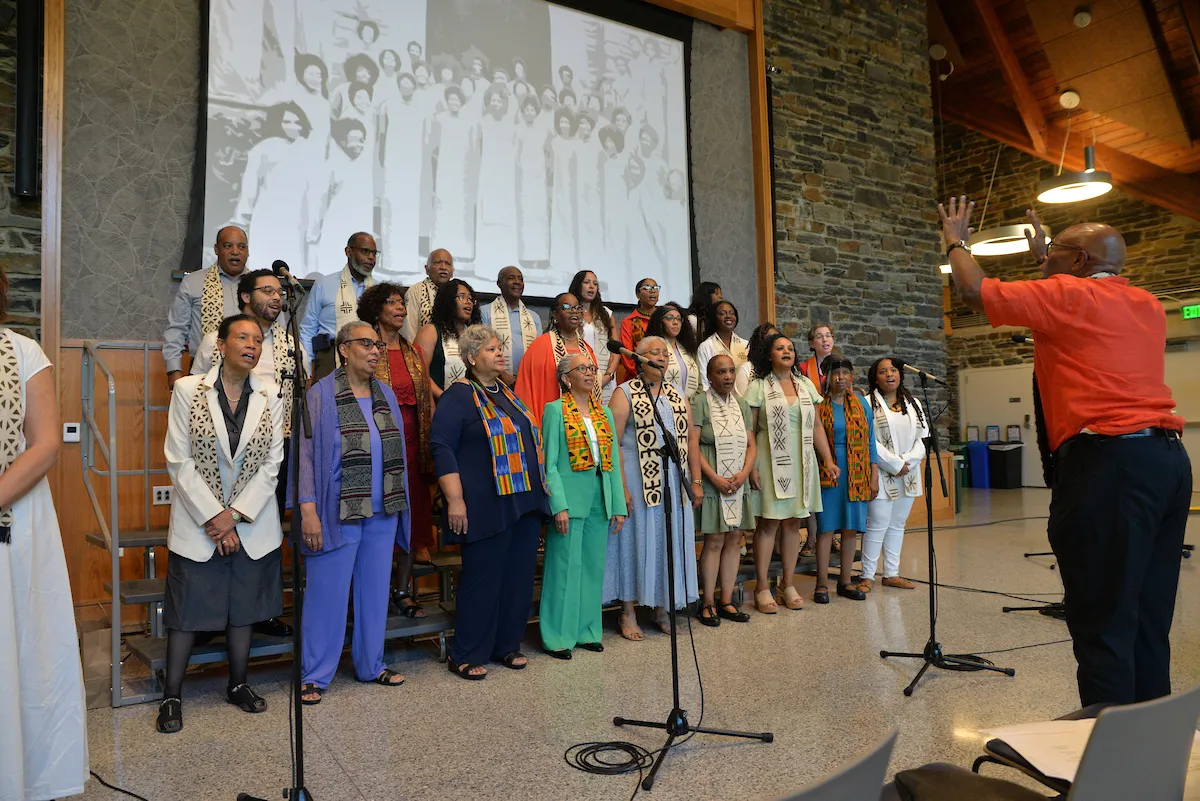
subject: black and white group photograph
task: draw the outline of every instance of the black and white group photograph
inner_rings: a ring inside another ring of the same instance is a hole
[[[425,0],[213,0],[210,11],[205,206],[205,235],[231,223],[248,231],[258,260],[284,259],[297,277],[312,277],[342,270],[347,232],[372,232],[380,251],[376,273],[408,285],[421,280],[429,253],[441,247],[453,254],[458,275],[492,280],[501,266],[520,266],[530,296],[551,296],[580,269],[597,269],[607,300],[634,303],[634,282],[649,270],[675,287],[689,284],[692,270],[683,42],[539,0],[432,2]]]

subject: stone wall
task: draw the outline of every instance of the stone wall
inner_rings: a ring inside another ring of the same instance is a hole
[[[896,352],[938,375],[945,363],[940,281],[937,272],[939,235],[936,227],[934,145],[927,55],[926,4],[921,0],[866,0],[852,4],[834,0],[772,0],[763,8],[768,62],[781,70],[774,80],[778,261],[777,266],[778,320],[788,332],[803,331],[813,319],[831,319],[838,340],[858,366],[865,368],[878,356]]]
[[[1128,246],[1125,274],[1133,284],[1157,291],[1167,286],[1200,286],[1200,221],[1162,209],[1116,189],[1099,198],[1082,203],[1063,205],[1036,204],[1039,217],[1054,233],[1084,221],[1104,222],[1120,229]],[[967,194],[977,202],[977,228],[1024,221],[1025,211],[1033,201],[1038,181],[1053,174],[1054,166],[947,121],[938,158],[945,175],[946,195]],[[947,339],[947,371],[952,400],[956,400],[958,371],[965,368],[998,366],[1032,361],[1032,348],[1012,345],[1011,333],[955,333]],[[985,258],[981,264],[989,275],[1007,280],[1036,278],[1041,273],[1027,253],[1013,256]],[[952,319],[971,313],[953,293]],[[985,216],[981,217],[993,168],[997,174]],[[950,429],[957,430],[957,406],[952,404]]]
[[[10,281],[8,315],[3,324],[24,334],[40,339],[41,247],[41,198],[25,199],[13,196],[16,144],[15,139],[16,23],[15,19],[6,30],[0,30],[0,264]],[[0,0],[0,7],[15,11],[16,0]]]

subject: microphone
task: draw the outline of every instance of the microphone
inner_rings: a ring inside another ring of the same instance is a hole
[[[606,345],[608,352],[619,354],[632,359],[637,362],[662,369],[662,365],[653,361],[649,358],[624,347],[620,341],[611,338]]]
[[[296,278],[292,275],[286,262],[278,259],[272,262],[271,271],[278,277],[283,278],[294,284],[299,284]]]
[[[1012,334],[1011,341],[1015,344],[1034,344],[1034,337],[1020,334]]]
[[[945,381],[933,375],[928,373],[905,361],[899,359],[899,367],[904,370],[914,373],[922,378],[944,386],[948,386]]]

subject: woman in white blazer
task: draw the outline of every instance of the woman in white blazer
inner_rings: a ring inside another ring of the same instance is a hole
[[[267,703],[245,683],[253,624],[282,612],[281,550],[282,534],[275,493],[284,444],[282,429],[282,400],[275,385],[253,373],[262,351],[262,331],[255,317],[241,314],[225,318],[218,331],[217,347],[223,358],[207,374],[183,377],[174,384],[164,453],[174,489],[168,536],[169,552],[163,622],[168,631],[166,682],[157,722],[158,731],[171,734],[182,729],[181,688],[197,632],[225,630],[229,665],[228,701],[248,712],[264,712]]]
[[[880,481],[879,495],[870,502],[862,547],[862,576],[858,589],[871,592],[881,548],[884,556],[883,585],[911,589],[916,585],[899,574],[899,563],[906,522],[915,499],[922,495],[921,465],[926,453],[923,439],[929,435],[929,427],[924,412],[903,384],[903,375],[896,361],[890,358],[882,358],[873,363],[868,374],[869,399],[875,422],[874,426]]]

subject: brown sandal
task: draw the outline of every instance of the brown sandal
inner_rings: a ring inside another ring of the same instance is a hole
[[[800,610],[803,606],[803,600],[794,586],[788,585],[782,589],[782,594],[785,606],[790,610]]]
[[[757,611],[763,614],[773,615],[777,613],[778,605],[769,589],[762,589],[755,592],[755,604]]]

